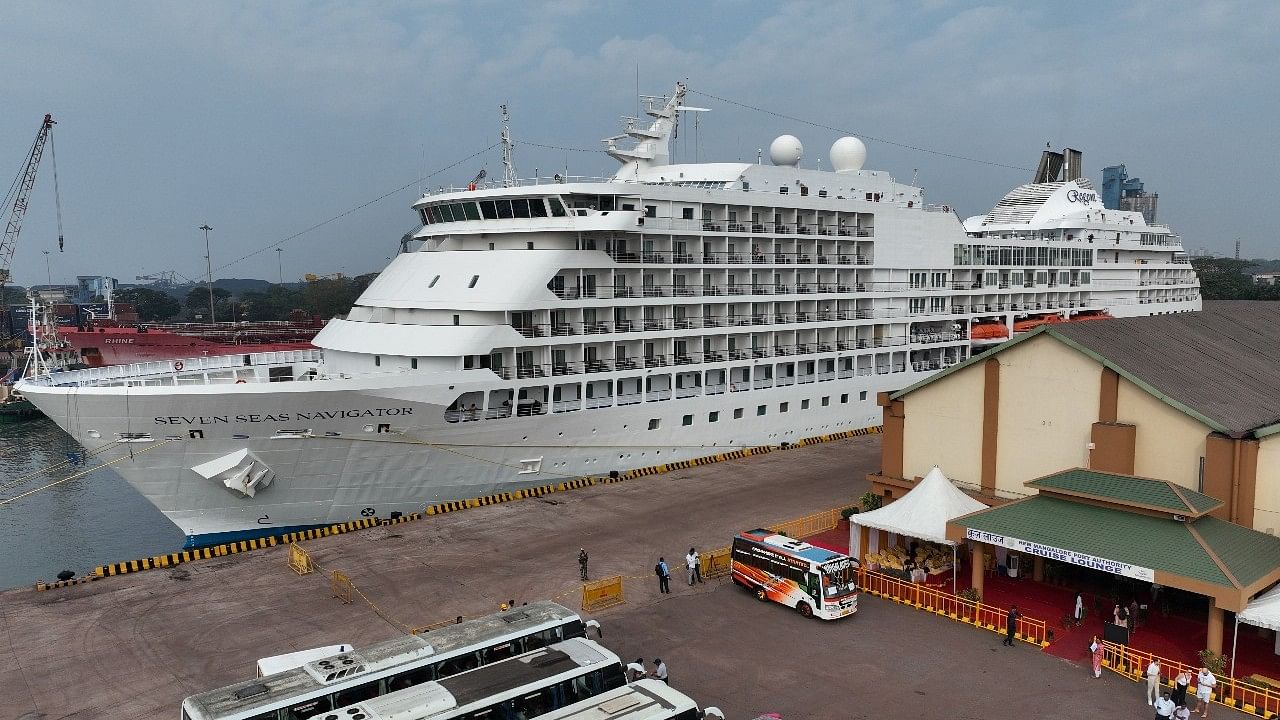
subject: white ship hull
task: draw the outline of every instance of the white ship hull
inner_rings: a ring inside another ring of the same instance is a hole
[[[27,387],[33,403],[92,450],[105,448],[95,462],[133,455],[110,466],[186,533],[189,545],[202,545],[284,532],[295,528],[422,511],[425,506],[577,478],[713,455],[742,447],[770,445],[879,424],[876,391],[902,387],[926,376],[925,372],[860,377],[553,414],[446,423],[443,403],[468,386],[416,386],[388,381],[377,387],[354,388],[354,381],[294,384],[301,392],[265,394],[251,384],[201,388],[187,395],[133,387],[127,394],[78,394],[75,388]],[[271,484],[250,497],[194,472],[193,467],[247,448],[275,473]],[[151,438],[117,444],[116,436],[149,433]],[[280,436],[281,430],[310,430],[309,436]],[[683,426],[684,415],[696,415],[698,422]],[[718,422],[707,423],[709,412],[720,412]],[[391,432],[376,431],[385,422]]]

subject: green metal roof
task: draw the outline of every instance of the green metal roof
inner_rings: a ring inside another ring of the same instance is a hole
[[[1083,553],[1198,580],[1233,589],[1236,585],[1221,570],[1205,548],[1188,528],[1189,524],[1171,519],[1093,505],[1045,495],[1037,495],[1027,499],[999,506],[951,521],[955,525]],[[1275,568],[1279,556],[1271,555],[1268,560],[1271,568]]]
[[[1197,516],[1222,506],[1223,502],[1215,498],[1176,485],[1168,481],[1076,468],[1045,476],[1026,483],[1027,487],[1099,499],[1124,504],[1163,510],[1182,515]]]
[[[1204,517],[1193,522],[1192,526],[1234,576],[1241,586],[1248,586],[1275,570],[1280,561],[1280,538],[1213,517]]]

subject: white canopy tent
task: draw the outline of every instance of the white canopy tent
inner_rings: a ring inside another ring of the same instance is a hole
[[[1238,631],[1240,623],[1244,623],[1280,632],[1280,584],[1269,591],[1250,601],[1244,610],[1237,614],[1233,639],[1232,666],[1232,674],[1234,677],[1234,667],[1238,637]],[[1280,654],[1280,636],[1277,640],[1277,654]]]
[[[951,519],[986,509],[986,505],[962,492],[935,465],[923,479],[903,497],[879,509],[850,516],[850,556],[861,559],[862,555],[860,527],[865,527],[953,546],[953,568],[955,542],[946,538],[946,525]]]

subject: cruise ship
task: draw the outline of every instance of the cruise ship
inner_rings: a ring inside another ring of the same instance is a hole
[[[344,317],[330,321],[314,340],[315,350],[240,354],[59,372],[25,380],[20,391],[86,448],[123,459],[112,467],[185,531],[192,546],[368,517],[416,512],[431,504],[683,460],[877,425],[876,392],[898,389],[965,359],[1002,335],[971,338],[973,328],[1004,327],[1006,337],[1027,319],[1147,315],[1200,309],[1199,284],[1177,236],[1133,212],[1106,210],[1080,169],[1078,151],[1046,152],[1032,182],[1012,190],[986,214],[962,221],[949,206],[927,203],[922,190],[864,166],[866,147],[855,137],[834,139],[827,165],[804,163],[801,141],[787,134],[771,142],[767,161],[673,164],[669,150],[686,91],[680,84],[670,96],[648,99],[647,120],[629,119],[624,134],[603,141],[620,166],[614,177],[517,180],[510,167],[501,182],[434,191],[412,205],[422,226]]]

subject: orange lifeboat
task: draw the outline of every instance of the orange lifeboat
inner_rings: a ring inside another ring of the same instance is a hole
[[[970,334],[971,338],[976,340],[997,339],[1006,339],[1009,335],[1009,329],[1002,323],[979,323],[972,326],[970,330]]]

